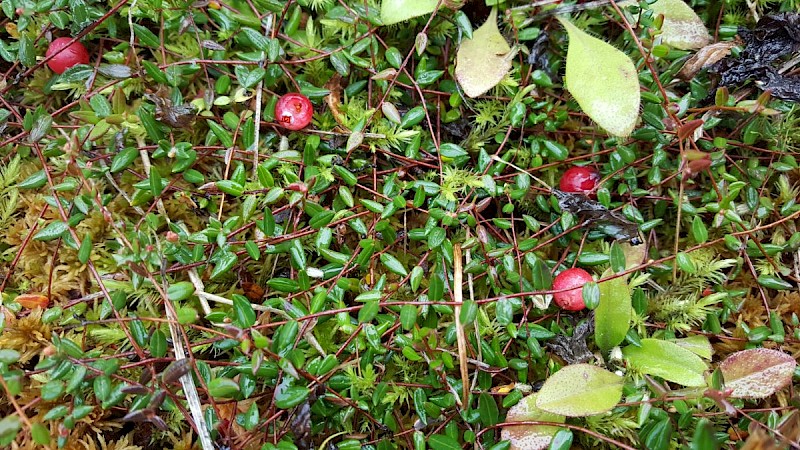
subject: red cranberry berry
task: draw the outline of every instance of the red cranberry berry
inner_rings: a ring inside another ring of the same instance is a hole
[[[600,175],[595,169],[588,167],[574,166],[565,171],[559,183],[560,190],[565,192],[582,193],[590,196],[595,197],[594,191],[600,179]]]
[[[556,304],[563,309],[571,311],[579,311],[586,307],[582,294],[582,287],[588,282],[593,281],[592,276],[585,270],[578,268],[572,268],[559,273],[555,278],[553,284],[553,290],[563,292],[556,292],[553,294]]]
[[[278,123],[289,130],[299,130],[304,128],[309,125],[312,119],[313,111],[313,107],[309,99],[304,95],[297,93],[290,93],[281,97],[278,101],[275,107],[275,118]]]
[[[88,64],[90,60],[89,55],[84,45],[77,41],[68,46],[72,38],[68,37],[61,37],[52,41],[46,52],[47,58],[55,54],[55,56],[47,62],[48,67],[56,73],[61,74],[71,67],[80,64]]]

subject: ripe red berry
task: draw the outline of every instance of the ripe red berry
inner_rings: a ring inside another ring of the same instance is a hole
[[[588,282],[593,281],[592,276],[584,270],[579,268],[572,268],[559,273],[555,278],[553,284],[553,291],[565,291],[553,293],[556,304],[563,309],[571,311],[579,311],[586,307],[582,294],[582,287]]]
[[[55,56],[47,62],[48,67],[58,74],[61,74],[69,68],[78,64],[88,64],[90,59],[87,51],[83,44],[77,41],[70,45],[68,45],[72,38],[68,37],[61,37],[52,41],[46,52],[47,58],[55,54]]]
[[[595,169],[588,167],[574,166],[565,171],[559,183],[560,191],[582,193],[594,197],[593,191],[596,187],[600,179],[600,175]]]
[[[309,99],[304,95],[297,93],[290,93],[281,97],[278,101],[275,107],[275,120],[284,127],[290,130],[299,130],[304,128],[311,123],[313,112],[313,107]]]

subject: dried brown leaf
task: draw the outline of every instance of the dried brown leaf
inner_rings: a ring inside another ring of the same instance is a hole
[[[740,40],[733,40],[714,43],[706,46],[697,51],[694,55],[687,60],[683,67],[677,75],[681,79],[687,81],[694,77],[702,69],[708,67],[721,60],[730,54],[732,48],[740,44]]]

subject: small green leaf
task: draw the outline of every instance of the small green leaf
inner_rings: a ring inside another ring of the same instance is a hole
[[[410,280],[410,284],[413,292],[416,292],[420,285],[424,275],[424,271],[421,266],[416,265],[412,270]]]
[[[593,281],[585,283],[582,289],[582,296],[584,303],[588,309],[592,310],[596,309],[600,302],[600,292],[599,285]]]
[[[612,270],[616,273],[623,272],[626,267],[626,258],[624,253],[620,245],[616,241],[612,243],[610,250],[609,259]]]
[[[478,312],[478,306],[476,302],[472,300],[467,300],[462,303],[461,310],[459,318],[463,327],[474,322],[477,316]]]
[[[573,440],[573,434],[571,430],[567,429],[563,429],[558,431],[551,442],[548,450],[570,450]]]
[[[79,249],[78,256],[78,260],[83,264],[87,263],[91,254],[92,246],[92,241],[91,236],[87,233],[82,241]]]
[[[0,363],[8,365],[16,363],[19,359],[21,355],[17,350],[9,349],[0,349]]]
[[[158,38],[154,33],[144,26],[136,23],[133,24],[134,33],[139,39],[141,44],[148,47],[155,48],[160,48],[160,42]]]
[[[793,285],[777,276],[773,275],[762,275],[757,278],[758,283],[765,287],[778,290],[788,290],[793,288]]]
[[[320,229],[324,227],[330,223],[333,219],[335,215],[335,212],[331,210],[324,210],[314,215],[309,222],[309,225],[314,229]]]
[[[403,329],[407,331],[412,329],[417,319],[417,307],[413,305],[407,304],[401,307],[400,314],[400,322]]]
[[[435,434],[430,436],[428,440],[428,445],[434,450],[461,450],[462,448],[458,441],[447,435],[441,434]]]
[[[686,273],[695,273],[697,269],[692,259],[684,252],[678,252],[676,256],[676,263],[681,270]]]
[[[493,426],[499,422],[499,411],[496,403],[493,397],[486,392],[480,394],[478,401],[478,410],[480,414],[481,421],[485,426],[489,427]]]
[[[215,266],[210,276],[212,280],[220,277],[225,274],[238,262],[238,258],[236,254],[231,252],[225,251],[217,261]]]
[[[389,253],[382,253],[380,256],[381,261],[385,267],[395,274],[405,277],[408,275],[408,271],[403,265],[402,263]]]
[[[229,378],[221,377],[214,379],[208,383],[208,394],[215,398],[233,398],[240,390],[239,383]]]
[[[156,330],[151,337],[150,342],[150,348],[151,356],[156,358],[160,358],[165,356],[167,351],[167,342],[165,334],[160,330]]]
[[[470,21],[466,14],[462,10],[458,10],[454,15],[454,20],[459,29],[464,33],[464,36],[468,39],[473,39],[473,29]]]
[[[632,131],[640,114],[640,89],[637,71],[629,57],[609,44],[582,31],[565,18],[558,18],[569,34],[565,76],[566,86],[586,114],[613,136],[628,136]]]
[[[139,150],[134,147],[126,147],[114,156],[111,166],[110,171],[113,173],[117,173],[125,169],[133,163],[139,154]]]
[[[47,176],[44,170],[41,170],[34,173],[24,180],[16,186],[20,189],[36,189],[42,187],[47,184]]]
[[[68,228],[66,223],[60,221],[49,223],[46,227],[35,234],[33,239],[40,241],[49,241],[60,238],[67,232]]]
[[[21,428],[22,424],[21,420],[17,414],[10,414],[0,420],[0,445],[8,445],[16,439],[17,434]],[[49,415],[52,413],[52,409],[48,414]]]
[[[184,300],[190,297],[194,294],[195,290],[194,285],[190,282],[186,281],[182,281],[171,285],[167,289],[167,296],[169,300],[174,301],[179,301]]]
[[[693,220],[691,230],[693,239],[698,243],[703,243],[707,241],[708,237],[708,230],[700,216],[695,216]]]
[[[233,146],[233,138],[230,133],[221,125],[211,120],[207,120],[207,123],[212,132],[220,141],[223,147],[229,148]]]
[[[40,423],[33,423],[31,430],[32,438],[37,444],[46,446],[50,444],[51,439],[49,429]]]
[[[412,394],[414,406],[420,421],[424,424],[427,424],[427,412],[424,405],[427,400],[426,392],[421,388],[416,388]]]
[[[254,310],[248,299],[246,297],[239,295],[233,295],[233,307],[235,315],[235,319],[236,325],[242,328],[248,328],[254,325],[256,320],[256,315]]]
[[[304,402],[308,397],[311,390],[304,386],[291,386],[283,387],[279,386],[275,392],[274,399],[275,406],[281,409],[290,409]]]
[[[244,191],[244,186],[234,181],[230,180],[220,180],[215,183],[217,188],[221,191],[234,197],[238,197],[242,195]]]

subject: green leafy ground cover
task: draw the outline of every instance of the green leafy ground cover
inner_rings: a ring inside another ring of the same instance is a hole
[[[0,445],[15,448],[135,449],[146,448],[534,449],[539,448],[791,448],[800,437],[797,394],[800,309],[800,204],[800,110],[792,100],[771,97],[762,81],[719,87],[709,61],[746,52],[737,27],[753,28],[764,15],[798,11],[796,0],[706,1],[598,5],[582,11],[525,2],[335,1],[1,0],[0,5],[0,281]],[[567,167],[594,167],[602,177],[595,195],[592,214],[566,203],[555,188]],[[597,280],[581,289],[589,311],[560,311],[551,300],[553,276],[570,267],[583,267]],[[293,133],[275,123],[274,105],[286,92],[302,92],[314,103],[313,125]],[[57,75],[46,66],[45,53],[51,40],[65,35],[86,44],[91,60]],[[797,73],[797,51],[777,61],[787,77]]]

